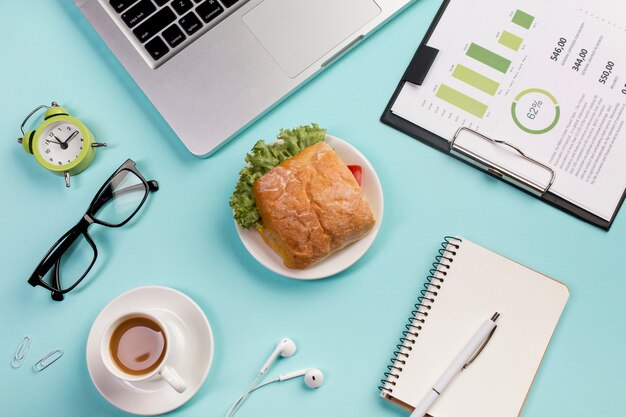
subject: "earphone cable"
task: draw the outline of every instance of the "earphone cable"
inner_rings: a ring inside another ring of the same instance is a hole
[[[261,379],[264,375],[264,373],[259,373],[243,395],[242,396],[238,402],[238,403],[232,412],[232,414],[228,415],[228,417],[232,417],[234,414],[240,407],[249,395],[251,391],[260,381]]]
[[[240,407],[242,403],[244,398],[245,393],[237,400],[232,404],[226,415],[226,417],[232,417],[237,412]],[[267,385],[280,381],[280,378],[276,378],[276,379],[260,384],[254,387],[247,392],[248,397],[252,392],[253,392]]]

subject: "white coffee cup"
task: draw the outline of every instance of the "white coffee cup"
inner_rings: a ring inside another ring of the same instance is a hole
[[[165,380],[173,389],[180,393],[186,391],[187,385],[172,365],[173,360],[176,356],[177,341],[175,332],[171,330],[174,325],[173,323],[168,323],[168,319],[165,315],[161,319],[154,312],[135,312],[126,314],[115,319],[106,327],[101,339],[100,350],[103,363],[111,374],[120,380],[129,382],[154,381],[161,379]],[[129,320],[135,318],[145,318],[157,325],[162,332],[164,339],[162,358],[156,367],[144,373],[129,373],[118,366],[112,356],[111,347],[111,339],[115,331],[120,325]]]

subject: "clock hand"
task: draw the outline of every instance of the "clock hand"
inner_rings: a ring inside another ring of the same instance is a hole
[[[74,131],[63,143],[63,144],[67,144],[69,142],[78,134],[78,130]]]
[[[58,139],[55,135],[53,135],[56,140],[56,143],[55,141],[50,139],[46,139],[47,142],[51,143],[55,143],[60,145],[64,144],[60,141],[59,137]]]

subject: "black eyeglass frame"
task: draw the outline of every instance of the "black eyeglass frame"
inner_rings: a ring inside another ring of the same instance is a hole
[[[28,283],[32,286],[41,286],[50,291],[52,299],[56,301],[62,301],[65,294],[74,289],[86,276],[94,265],[98,255],[97,247],[88,232],[89,225],[96,223],[106,227],[118,228],[124,226],[137,214],[144,204],[150,192],[158,191],[159,187],[157,181],[153,180],[147,181],[137,169],[134,160],[128,159],[108,178],[95,195],[86,212],[75,226],[67,232],[49,249],[28,279]],[[123,171],[129,171],[142,181],[138,184],[125,188],[122,192],[136,191],[139,185],[146,190],[142,200],[132,214],[119,224],[112,224],[97,218],[97,211],[114,196],[110,191],[109,187],[113,179]],[[94,256],[89,266],[80,278],[73,284],[65,289],[61,288],[59,272],[61,258],[65,253],[80,236],[84,236],[94,252]],[[54,287],[43,280],[52,267],[53,269]]]

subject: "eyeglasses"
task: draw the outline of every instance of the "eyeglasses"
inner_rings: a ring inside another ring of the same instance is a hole
[[[94,223],[115,228],[123,226],[129,222],[141,208],[147,199],[149,192],[158,190],[158,183],[154,180],[146,181],[136,168],[134,160],[128,159],[113,174],[100,189],[92,201],[88,209],[79,222],[60,238],[45,255],[28,280],[29,284],[33,286],[41,286],[52,292],[51,298],[56,301],[62,301],[65,294],[71,291],[84,279],[95,263],[98,253],[96,246],[88,231],[89,226]]]

